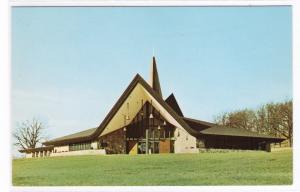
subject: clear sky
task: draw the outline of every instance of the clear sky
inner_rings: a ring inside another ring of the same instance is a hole
[[[47,124],[47,134],[51,138],[98,126],[133,78],[137,72],[148,81],[150,70],[150,64],[154,48],[164,98],[173,92],[177,99],[185,116],[209,121],[222,112],[248,108],[255,108],[264,103],[281,101],[292,98],[292,66],[291,7],[180,7],[140,8],[87,7],[83,8],[53,7],[43,8],[26,7],[12,9],[12,123],[15,128],[17,123],[34,117],[38,118]]]

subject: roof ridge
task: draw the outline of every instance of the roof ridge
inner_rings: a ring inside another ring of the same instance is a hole
[[[94,139],[100,135],[102,133],[106,126],[113,117],[114,115],[118,110],[134,88],[139,83],[148,91],[150,95],[156,99],[159,104],[163,106],[172,117],[187,131],[191,134],[195,135],[199,133],[192,129],[191,129],[187,123],[165,102],[159,94],[158,92],[154,91],[148,83],[137,73],[133,79],[110,110],[104,119],[92,134],[85,136],[76,138],[76,141],[80,140],[85,140]],[[43,144],[47,145],[51,144],[56,141],[51,140],[53,141],[44,142]],[[67,142],[72,139],[61,140],[60,142]]]
[[[126,95],[128,96],[130,92],[135,86],[138,82],[165,108],[167,108],[166,110],[172,115],[175,120],[189,132],[192,134],[196,134],[196,132],[188,126],[188,124],[181,119],[181,118],[160,96],[158,92],[154,91],[150,85],[138,74],[135,77],[121,96],[112,108],[111,110],[106,117],[99,126],[99,129],[97,135],[100,135],[103,130],[105,127],[104,125],[108,119],[110,114],[117,106],[117,105],[121,105],[121,103],[123,99]],[[102,127],[102,130],[99,130],[101,129]],[[96,132],[94,133],[95,135],[96,133]]]

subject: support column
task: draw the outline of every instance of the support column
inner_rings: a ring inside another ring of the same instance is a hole
[[[266,143],[266,147],[265,148],[266,152],[271,152],[271,147],[270,143]]]
[[[146,129],[146,154],[150,153],[149,152],[149,131],[150,130]]]
[[[152,133],[152,144],[153,152],[151,153],[155,153],[155,131],[153,128]]]

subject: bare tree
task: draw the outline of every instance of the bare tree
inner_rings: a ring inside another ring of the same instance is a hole
[[[14,144],[14,145],[19,147],[22,149],[35,148],[39,142],[40,143],[45,138],[43,135],[43,131],[45,128],[42,122],[39,121],[35,119],[34,119],[30,121],[28,120],[26,121],[21,123],[17,128],[13,134],[13,138],[14,137],[16,141]]]

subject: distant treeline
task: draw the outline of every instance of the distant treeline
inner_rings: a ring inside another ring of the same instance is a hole
[[[215,119],[215,123],[225,126],[244,129],[274,136],[286,138],[289,142],[289,145],[292,146],[293,140],[293,104],[292,100],[288,100],[288,101],[276,103],[269,103],[261,106],[256,110],[247,109],[230,112],[226,112],[219,115]]]

